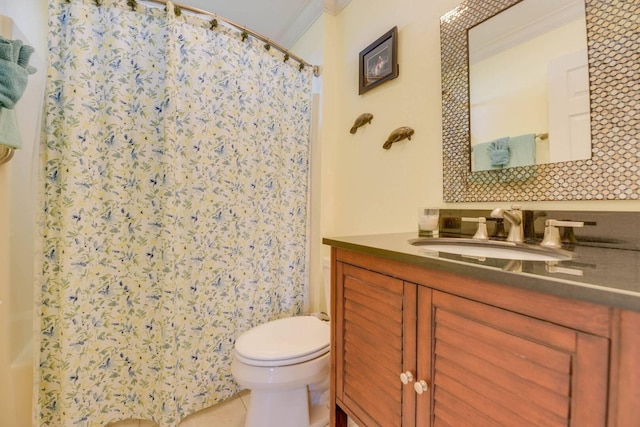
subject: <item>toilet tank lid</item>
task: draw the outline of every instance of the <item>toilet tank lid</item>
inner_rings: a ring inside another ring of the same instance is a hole
[[[284,360],[299,357],[321,351],[324,347],[328,350],[330,343],[330,325],[314,316],[299,316],[280,319],[268,322],[251,329],[242,334],[235,342],[235,351],[242,357],[255,360]]]

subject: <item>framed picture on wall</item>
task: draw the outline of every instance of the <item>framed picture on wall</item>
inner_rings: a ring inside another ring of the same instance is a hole
[[[387,81],[398,77],[399,73],[399,68],[397,62],[397,27],[394,27],[371,44],[359,54],[359,94],[362,94]]]

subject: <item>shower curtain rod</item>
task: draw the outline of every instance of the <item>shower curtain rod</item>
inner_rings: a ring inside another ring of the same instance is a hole
[[[318,77],[320,75],[318,66],[310,64],[299,57],[291,53],[286,49],[278,44],[270,40],[264,36],[251,30],[240,24],[207,11],[179,3],[175,2],[171,2],[176,6],[182,10],[186,10],[198,14],[210,16],[243,31],[252,36],[264,42],[289,56],[289,57],[306,66],[312,67],[314,76]],[[162,4],[166,6],[168,0],[141,0],[148,2]]]

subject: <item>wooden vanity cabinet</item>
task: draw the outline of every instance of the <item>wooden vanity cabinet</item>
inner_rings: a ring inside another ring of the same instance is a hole
[[[345,250],[333,248],[331,426],[346,427],[348,414],[360,427],[495,426],[639,427],[637,395],[639,350],[637,342],[620,345],[619,339],[624,333],[637,340],[640,315],[631,314],[633,320],[621,329],[617,310],[606,307],[500,285]],[[631,384],[619,385],[626,375],[632,375]]]
[[[566,328],[534,318],[434,290],[432,305],[434,339],[432,343],[433,425],[514,426],[585,426],[606,426],[607,373],[609,344],[607,339]]]
[[[341,313],[339,320],[342,328],[336,329],[336,352],[341,356],[336,358],[336,368],[341,374],[336,386],[336,393],[345,406],[351,408],[353,415],[363,425],[397,427],[409,425],[405,417],[413,418],[415,400],[410,389],[401,383],[399,375],[404,370],[415,372],[416,316],[416,286],[397,279],[350,265],[339,263],[337,269],[341,282],[336,289],[338,298],[336,302]]]

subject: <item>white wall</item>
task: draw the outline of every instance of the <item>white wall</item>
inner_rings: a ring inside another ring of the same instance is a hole
[[[29,43],[35,48],[42,58],[46,58],[46,49],[47,51],[46,41],[48,26],[47,22],[48,18],[47,5],[47,0],[0,0],[0,13],[9,17],[13,20],[15,24],[24,34],[28,39]]]
[[[3,20],[3,35],[10,38],[19,38],[37,49],[30,62],[38,68],[38,73],[32,76],[26,91],[16,107],[16,113],[23,142],[23,149],[17,150],[11,162],[0,165],[0,389],[0,426],[19,427],[31,425],[32,359],[33,253],[33,210],[35,206],[34,153],[37,127],[42,101],[42,85],[44,81],[44,59],[46,55],[46,0],[29,0],[18,2],[14,0],[0,0],[0,14],[12,19]]]

